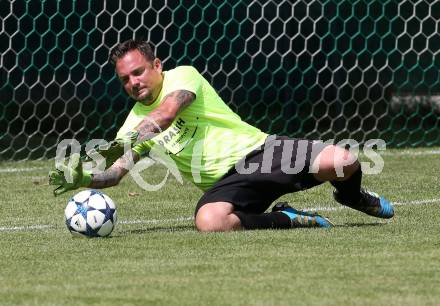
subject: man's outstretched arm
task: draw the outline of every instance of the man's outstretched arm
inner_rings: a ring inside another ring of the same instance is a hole
[[[57,186],[53,193],[56,196],[69,191],[77,189],[81,187],[92,188],[104,188],[117,185],[120,181],[140,158],[137,153],[131,149],[118,159],[110,168],[103,172],[94,175],[87,171],[83,170],[83,165],[81,160],[79,154],[73,154],[70,158],[69,165],[63,164],[58,165],[58,168],[49,172],[49,184]]]
[[[157,134],[160,133],[168,128],[174,120],[178,114],[191,104],[196,98],[195,94],[186,90],[176,90],[164,97],[163,102],[142,120],[135,129],[135,130],[121,137],[114,140],[107,145],[90,150],[84,158],[85,161],[90,161],[92,156],[98,153],[104,157],[107,165],[112,165],[117,159],[123,155],[127,147],[133,148],[135,144],[151,139]],[[107,177],[112,178],[120,174],[120,170],[116,169],[104,177],[99,177],[98,185],[107,180]]]

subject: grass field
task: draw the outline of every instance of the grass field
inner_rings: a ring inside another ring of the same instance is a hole
[[[373,218],[352,210],[343,208],[332,200],[330,184],[326,184],[305,192],[284,196],[297,208],[319,207],[337,226],[329,230],[321,229],[269,230],[203,234],[196,231],[191,220],[195,204],[202,193],[187,182],[183,185],[171,178],[159,192],[144,192],[128,177],[117,187],[104,191],[117,202],[120,221],[110,239],[73,239],[63,223],[63,214],[67,199],[74,192],[55,198],[51,195],[53,187],[47,185],[46,176],[54,161],[1,162],[0,170],[0,305],[85,305],[351,305],[438,305],[440,297],[440,194],[439,189],[440,151],[432,148],[405,151],[387,150],[384,156],[385,166],[381,176],[364,176],[364,185],[396,202],[396,217],[389,221]],[[143,175],[150,183],[159,182],[164,178],[165,169],[157,167]]]

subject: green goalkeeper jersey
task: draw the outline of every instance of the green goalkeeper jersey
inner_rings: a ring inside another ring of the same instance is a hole
[[[137,102],[130,112],[125,122],[118,132],[117,137],[122,136],[131,131],[154,109],[159,105],[165,96],[176,90],[186,90],[196,94],[196,99],[177,116],[169,128],[149,140],[135,146],[134,151],[143,156],[155,146],[159,145],[163,147],[175,163],[181,174],[203,190],[207,190],[242,158],[251,151],[261,146],[264,142],[268,135],[257,128],[246,123],[226,105],[206,79],[194,68],[190,66],[179,66],[174,69],[163,72],[164,78],[161,92],[157,98],[150,106]]]

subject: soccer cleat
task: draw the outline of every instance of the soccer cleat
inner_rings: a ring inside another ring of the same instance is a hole
[[[293,208],[285,202],[279,202],[272,208],[272,212],[281,212],[287,215],[291,219],[291,223],[292,227],[318,227],[329,228],[334,225],[328,219],[317,214],[316,212],[312,213],[303,211],[299,211]]]
[[[333,193],[334,199],[339,203],[354,209],[365,213],[369,215],[381,218],[392,218],[394,215],[394,209],[391,203],[384,198],[373,192],[362,189],[360,190],[361,198],[357,204],[349,203],[349,201],[345,201],[336,189]]]

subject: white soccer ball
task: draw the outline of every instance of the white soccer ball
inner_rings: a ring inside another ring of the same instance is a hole
[[[101,192],[96,190],[91,189],[79,192],[69,199],[65,211],[65,222],[69,230],[74,236],[87,237],[105,237],[110,235],[116,225],[117,219],[117,212],[115,203],[108,196]]]

